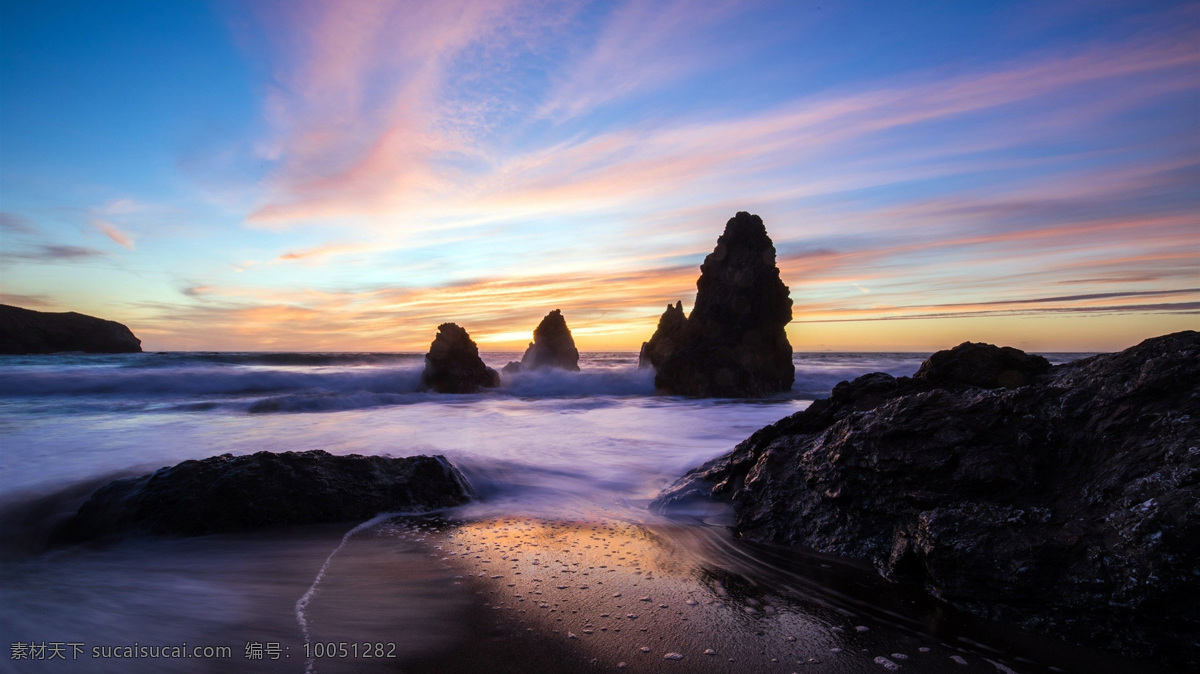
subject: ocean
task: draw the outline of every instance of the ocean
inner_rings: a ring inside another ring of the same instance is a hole
[[[396,353],[188,353],[0,357],[0,518],[6,541],[30,535],[29,503],[48,503],[37,512],[77,507],[81,492],[107,479],[219,454],[322,449],[335,454],[444,455],[466,475],[479,497],[468,506],[426,518],[386,518],[351,531],[352,525],[198,539],[134,540],[108,547],[22,553],[14,546],[0,557],[0,642],[84,644],[71,671],[111,671],[114,653],[91,648],[157,644],[229,645],[229,657],[173,659],[170,671],[364,671],[368,664],[382,671],[468,671],[480,666],[463,644],[486,642],[496,657],[527,657],[531,650],[493,639],[490,611],[512,612],[514,633],[552,651],[559,623],[537,623],[518,606],[534,595],[466,568],[510,564],[497,542],[525,537],[574,541],[563,551],[585,561],[592,547],[626,544],[637,565],[609,582],[656,587],[684,607],[709,607],[708,636],[742,659],[736,667],[696,646],[688,671],[775,671],[770,659],[821,666],[807,671],[873,671],[905,659],[928,653],[923,671],[968,671],[955,656],[986,672],[1025,664],[1025,671],[1125,666],[1106,655],[1053,645],[970,617],[820,556],[790,556],[733,540],[720,524],[666,522],[648,512],[647,501],[687,470],[726,452],[751,433],[827,395],[837,383],[872,371],[911,376],[927,353],[797,353],[794,389],[771,399],[748,401],[655,396],[652,371],[637,369],[637,353],[582,353],[579,372],[546,371],[505,374],[500,388],[467,396],[417,392],[423,355]],[[642,645],[598,630],[600,606],[573,631],[566,658],[595,656],[592,666],[654,672],[665,661],[657,643],[653,667],[637,665]],[[391,643],[394,657],[370,661],[314,653],[314,644]],[[0,671],[58,671],[50,661],[13,660],[2,654]],[[163,671],[162,661],[145,655],[121,663],[120,671]],[[641,622],[664,639],[683,638],[669,623]],[[519,353],[483,353],[484,361],[498,370]],[[765,636],[779,640],[783,660],[755,643]],[[479,601],[488,593],[508,593],[505,605]],[[1057,364],[1086,354],[1044,354]],[[260,658],[254,643],[278,647]],[[588,652],[581,634],[598,644]]]

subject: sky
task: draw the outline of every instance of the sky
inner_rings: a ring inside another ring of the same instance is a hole
[[[523,349],[543,314],[561,308],[581,350],[637,350],[669,303],[693,304],[699,267],[729,218],[742,209],[763,217],[794,305],[788,336],[796,351],[934,351],[971,339],[1039,351],[1115,351],[1161,333],[1200,328],[1200,6],[1193,2],[1042,0],[1027,2],[482,1],[4,2],[0,4],[0,302],[38,310],[76,311],[124,322],[150,350],[425,351],[442,321],[462,324],[485,351]]]

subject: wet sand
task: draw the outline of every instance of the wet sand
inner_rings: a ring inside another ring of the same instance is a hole
[[[456,579],[470,588],[492,618],[487,627],[493,641],[530,644],[511,671],[571,671],[578,666],[590,670],[645,672],[877,672],[884,671],[957,672],[1150,671],[1138,665],[974,620],[920,594],[900,591],[868,571],[814,555],[800,556],[739,544],[720,528],[668,525],[651,527],[613,521],[561,522],[497,518],[448,528],[445,534],[430,537],[443,562],[461,572]],[[453,661],[466,672],[487,662],[460,657]],[[447,661],[424,663],[417,671],[437,671]],[[549,653],[539,646],[548,640],[555,648]]]
[[[512,517],[461,522],[432,516],[385,520],[366,526],[309,527],[267,534],[130,541],[106,548],[65,550],[4,562],[0,635],[6,640],[83,642],[89,644],[176,643],[228,645],[233,653],[224,660],[82,660],[69,663],[0,661],[0,671],[70,671],[297,672],[819,672],[954,672],[1153,671],[1109,656],[1026,635],[954,612],[920,593],[886,583],[869,570],[822,557],[739,543],[720,527],[663,523],[649,525],[606,519],[559,521]],[[246,659],[247,644],[279,644],[279,659]],[[387,644],[386,657],[364,657],[368,644]],[[336,653],[359,643],[358,657]]]

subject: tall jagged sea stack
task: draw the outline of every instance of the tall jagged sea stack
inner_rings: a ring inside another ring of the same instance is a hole
[[[741,211],[729,220],[715,247],[702,264],[696,302],[690,317],[682,318],[682,306],[668,307],[654,336],[643,347],[643,364],[647,361],[656,368],[655,387],[670,394],[719,397],[763,397],[790,390],[794,379],[793,353],[784,328],[792,317],[789,290],[780,278],[775,259],[775,249],[760,216]]]

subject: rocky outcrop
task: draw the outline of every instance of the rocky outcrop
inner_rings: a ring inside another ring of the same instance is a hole
[[[545,316],[533,332],[534,340],[523,355],[521,362],[521,369],[534,370],[549,368],[577,371],[580,369],[578,365],[579,354],[570,331],[560,310],[556,309]]]
[[[954,349],[937,352],[924,362],[913,377],[940,385],[960,384],[985,388],[1017,388],[1030,382],[1037,376],[1050,370],[1050,363],[1042,356],[1032,355],[1011,347],[998,347],[989,344],[965,342]]]
[[[679,338],[686,326],[687,320],[682,307],[682,302],[678,302],[673,306],[668,304],[666,309],[660,318],[656,329],[649,341],[643,343],[639,355],[639,368],[661,368],[666,359],[676,349]]]
[[[482,388],[499,386],[499,373],[485,365],[479,355],[478,348],[464,329],[452,322],[439,325],[438,332],[425,359],[425,365],[421,378],[421,390],[431,390],[441,393],[473,393]]]
[[[1022,353],[968,343],[931,357],[921,368],[921,378],[896,378],[876,372],[838,385],[830,397],[755,433],[726,455],[693,471],[657,498],[654,507],[669,512],[696,498],[725,500],[734,504],[737,531],[745,538],[806,546],[829,553],[871,561],[888,578],[918,582],[937,597],[984,616],[1180,667],[1200,665],[1200,470],[1200,334],[1190,331],[1153,339],[1117,354],[1102,355],[1051,368]]]
[[[673,348],[657,347],[648,355],[652,362],[657,357],[655,385],[669,394],[723,397],[763,397],[790,390],[794,379],[791,348],[784,328],[792,318],[789,291],[781,280],[775,261],[775,249],[760,217],[744,212],[729,220],[713,251],[705,258],[697,284],[697,298],[692,312],[673,340]]]
[[[141,341],[123,324],[73,312],[57,313],[35,311],[7,305],[0,305],[0,354],[44,354],[61,352],[110,353],[128,353],[141,352]]]
[[[100,540],[133,533],[188,536],[305,524],[362,521],[384,512],[424,511],[466,503],[473,493],[461,473],[442,456],[421,456],[397,459],[377,456],[336,456],[320,450],[301,452],[271,453],[266,451],[246,456],[224,455],[163,468],[149,475],[113,481],[95,491],[74,516],[63,525],[56,537],[60,543]]]

